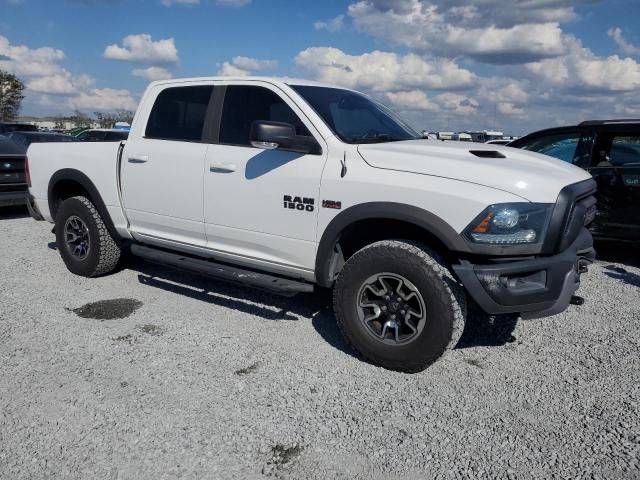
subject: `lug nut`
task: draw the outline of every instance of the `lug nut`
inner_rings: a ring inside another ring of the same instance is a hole
[[[382,305],[381,310],[386,311],[387,310],[387,306],[383,306]]]

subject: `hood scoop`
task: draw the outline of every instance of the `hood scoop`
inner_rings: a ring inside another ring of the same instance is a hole
[[[483,150],[470,150],[469,153],[481,158],[506,158],[506,156],[500,152],[499,151]]]

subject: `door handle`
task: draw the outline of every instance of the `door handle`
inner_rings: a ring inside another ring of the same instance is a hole
[[[236,170],[236,165],[234,164],[226,163],[212,162],[210,165],[210,172],[221,173],[226,173],[235,172]]]
[[[145,163],[149,160],[149,156],[147,155],[132,155],[128,157],[128,162],[131,163],[139,163],[137,164]]]

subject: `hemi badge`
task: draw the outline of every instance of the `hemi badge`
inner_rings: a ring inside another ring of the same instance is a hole
[[[339,201],[327,200],[323,200],[322,202],[322,206],[323,208],[334,209],[341,209],[342,207],[341,202]]]

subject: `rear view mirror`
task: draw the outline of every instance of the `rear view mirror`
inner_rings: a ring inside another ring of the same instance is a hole
[[[312,137],[296,135],[296,131],[294,126],[290,124],[282,122],[266,121],[254,121],[251,126],[250,135],[251,145],[257,148],[268,149],[270,150],[277,149],[307,154],[312,153],[317,150],[317,144]]]

